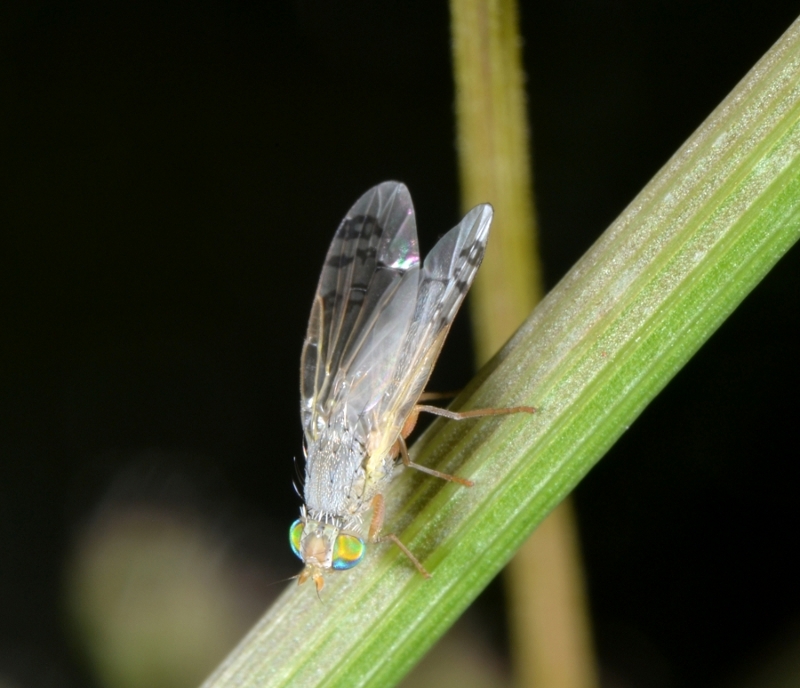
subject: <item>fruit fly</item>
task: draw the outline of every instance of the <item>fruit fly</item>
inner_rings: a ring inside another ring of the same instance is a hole
[[[380,535],[384,511],[384,494],[398,463],[468,486],[473,483],[414,463],[409,458],[405,442],[421,410],[454,419],[535,410],[530,407],[473,410],[461,414],[418,403],[449,329],[482,261],[493,213],[488,203],[475,207],[420,260],[413,205],[406,185],[389,181],[370,189],[354,204],[338,228],[328,252],[315,295],[301,358],[301,413],[305,444],[304,504],[300,517],[289,527],[292,550],[306,565],[298,577],[300,583],[313,578],[318,591],[323,588],[325,572],[350,569],[363,560],[368,542],[393,541],[426,578],[430,575],[395,534]],[[365,535],[365,514],[372,510],[372,520]]]

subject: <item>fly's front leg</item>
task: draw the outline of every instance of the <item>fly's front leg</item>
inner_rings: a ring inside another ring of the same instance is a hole
[[[430,578],[431,576],[419,561],[403,543],[393,534],[379,535],[383,523],[385,511],[385,504],[382,494],[377,494],[372,501],[372,505],[373,515],[368,534],[368,541],[376,543],[391,541],[396,545],[414,565],[423,577]]]

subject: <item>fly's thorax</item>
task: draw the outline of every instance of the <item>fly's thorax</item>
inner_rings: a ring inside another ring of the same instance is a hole
[[[366,543],[360,532],[360,520],[352,519],[344,525],[339,519],[330,517],[313,517],[302,511],[300,519],[296,520],[290,528],[290,543],[294,553],[306,564],[306,571],[300,578],[301,583],[311,575],[316,581],[321,573],[327,570],[344,570],[354,567],[362,560],[366,549]]]
[[[343,517],[363,510],[359,504],[365,482],[364,462],[365,458],[365,446],[359,434],[350,429],[341,419],[334,419],[314,442],[309,443],[307,450],[304,487],[304,499],[310,513],[317,513]]]

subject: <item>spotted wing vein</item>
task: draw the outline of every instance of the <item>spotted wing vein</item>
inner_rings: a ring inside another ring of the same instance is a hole
[[[301,361],[301,413],[307,441],[314,442],[332,418],[353,423],[362,415],[363,392],[354,396],[352,390],[372,390],[372,394],[382,394],[395,360],[413,316],[419,272],[419,256],[413,207],[406,186],[393,182],[385,182],[364,194],[350,210],[338,229],[327,255],[315,297]]]
[[[426,257],[419,278],[420,282],[414,314],[389,382],[378,404],[364,411],[368,415],[363,424],[381,429],[377,441],[370,448],[370,461],[378,463],[391,448],[424,388],[455,316],[473,280],[483,257],[492,217],[491,205],[481,205],[471,210],[458,225],[447,233]]]

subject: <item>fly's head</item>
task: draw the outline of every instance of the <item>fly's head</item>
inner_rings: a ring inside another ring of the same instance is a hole
[[[323,574],[331,570],[346,570],[354,567],[363,559],[366,549],[366,545],[363,539],[355,535],[342,532],[338,525],[310,518],[304,513],[290,527],[290,542],[293,552],[304,562],[305,567],[298,577],[299,585],[311,578],[319,592],[324,586]]]

